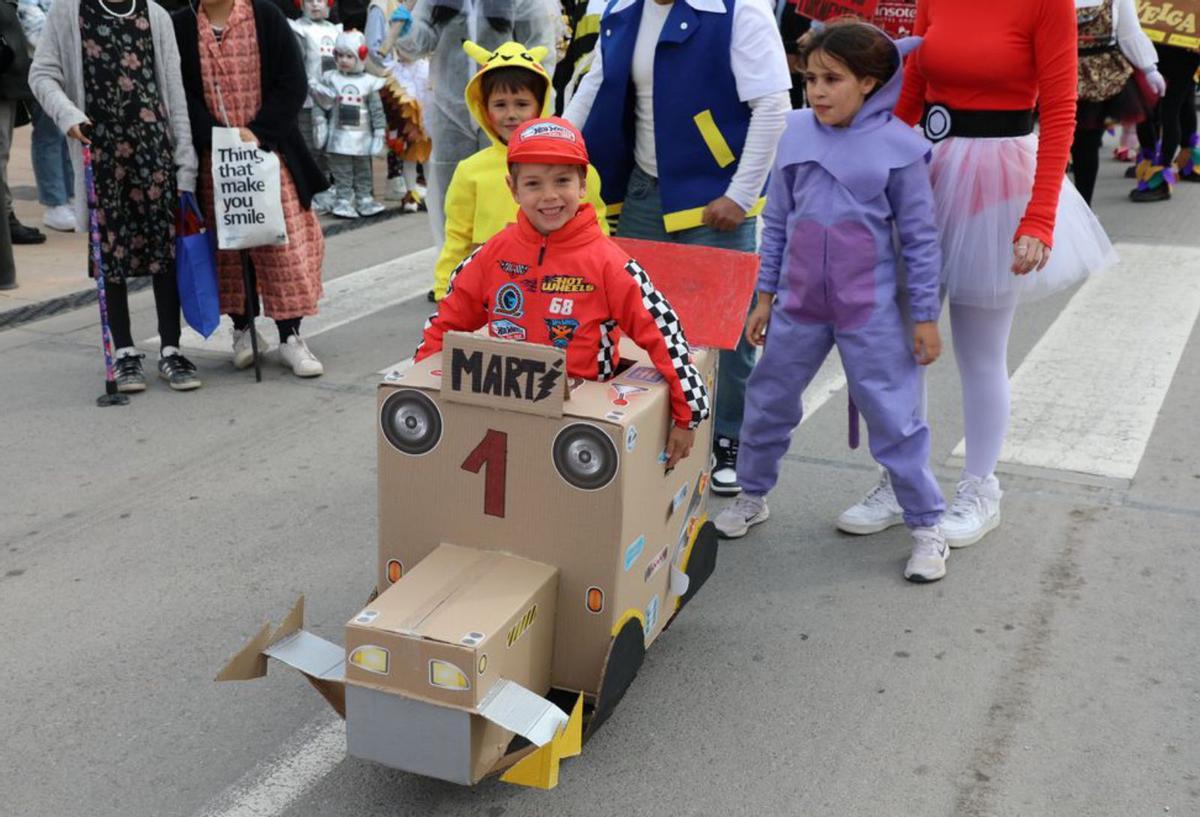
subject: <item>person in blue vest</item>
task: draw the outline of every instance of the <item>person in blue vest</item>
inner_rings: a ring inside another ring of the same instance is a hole
[[[618,236],[693,244],[755,252],[756,217],[763,207],[765,184],[789,107],[790,76],[781,38],[768,0],[612,0],[601,19],[599,38],[591,68],[565,110],[564,117],[581,129],[600,179],[609,214],[619,214]],[[746,383],[754,363],[754,350],[743,337],[736,350],[721,353],[716,402],[714,453],[716,461],[710,483],[715,494],[733,495],[740,492],[735,469]]]

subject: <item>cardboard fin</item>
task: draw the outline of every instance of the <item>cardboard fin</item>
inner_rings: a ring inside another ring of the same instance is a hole
[[[271,643],[271,625],[266,621],[256,635],[249,640],[220,670],[214,680],[218,682],[250,680],[263,677],[267,674],[267,657],[262,653]]]
[[[546,744],[515,764],[501,776],[501,781],[541,789],[551,789],[556,787],[559,779],[559,767],[562,760],[580,755],[582,746],[582,728],[583,694],[580,693],[568,721],[559,727],[554,737]]]
[[[729,350],[736,346],[741,336],[758,277],[759,259],[758,254],[698,246],[616,237],[615,242],[644,269],[654,285],[667,299],[677,314],[689,344]]]
[[[478,713],[488,720],[528,740],[536,746],[543,747],[554,741],[559,733],[569,725],[570,719],[564,712],[547,699],[508,679],[500,679],[493,687],[478,708]]]
[[[301,593],[291,609],[270,638],[269,644],[275,644],[284,638],[300,630],[303,626],[305,596]]]

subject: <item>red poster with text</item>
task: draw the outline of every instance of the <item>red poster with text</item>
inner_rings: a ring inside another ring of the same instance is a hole
[[[916,19],[916,0],[879,0],[872,22],[895,39],[912,35]]]
[[[820,21],[826,21],[844,16],[852,16],[864,19],[872,19],[880,0],[795,0],[796,9],[798,14]]]

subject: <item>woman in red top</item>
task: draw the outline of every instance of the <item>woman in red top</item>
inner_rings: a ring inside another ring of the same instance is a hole
[[[1077,28],[1074,0],[1011,0],[983,3],[966,0],[918,0],[915,34],[925,37],[922,47],[907,61],[904,87],[896,115],[913,124],[923,122],[926,135],[934,143],[931,170],[943,255],[942,283],[948,295],[955,354],[963,389],[966,462],[953,504],[942,522],[951,547],[971,545],[998,524],[1000,491],[993,472],[1000,455],[1009,415],[1009,391],[1006,349],[1016,304],[1058,292],[1108,264],[1114,254],[1104,231],[1073,186],[1063,184],[1075,123],[1077,72]],[[881,485],[838,521],[875,515],[878,531],[900,519],[889,485]],[[1034,135],[1035,107],[1040,131]]]

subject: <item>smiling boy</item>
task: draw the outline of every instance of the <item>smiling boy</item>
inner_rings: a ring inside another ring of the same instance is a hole
[[[689,347],[670,304],[654,287],[646,272],[601,231],[593,206],[583,200],[587,194],[588,158],[582,135],[565,120],[554,117],[529,121],[512,133],[507,152],[509,189],[519,208],[516,224],[511,224],[464,260],[451,276],[447,295],[427,324],[415,356],[418,361],[440,351],[446,331],[474,331],[486,325],[493,337],[557,346],[565,350],[569,376],[605,381],[614,375],[619,358],[618,340],[622,331],[647,352],[669,385],[673,423],[666,442],[667,468],[672,468],[691,451],[695,429],[709,414],[709,396],[692,362]]]

